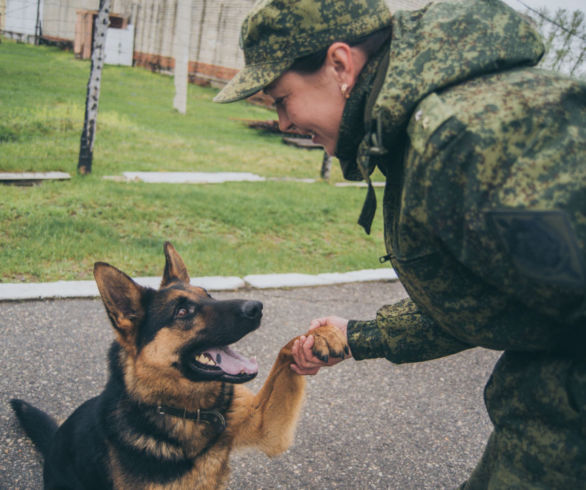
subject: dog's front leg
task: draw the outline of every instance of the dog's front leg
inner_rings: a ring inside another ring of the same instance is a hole
[[[305,378],[293,372],[290,366],[293,362],[291,350],[296,337],[282,348],[265,383],[259,392],[253,396],[248,392],[236,394],[234,415],[238,421],[234,436],[234,446],[255,446],[270,456],[280,454],[292,444],[304,396]],[[323,326],[309,332],[315,339],[313,350],[318,357],[343,357],[347,349],[346,340],[336,328],[329,326]]]

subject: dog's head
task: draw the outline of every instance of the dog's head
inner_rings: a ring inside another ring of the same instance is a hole
[[[105,263],[95,263],[94,275],[104,304],[117,336],[117,340],[126,353],[127,362],[135,380],[146,379],[166,380],[165,384],[208,381],[245,382],[255,377],[258,371],[256,360],[243,357],[229,346],[260,326],[262,314],[262,303],[255,301],[237,300],[215,301],[204,289],[191,285],[188,273],[182,259],[170,243],[165,243],[164,249],[166,262],[163,276],[159,290],[143,287],[119,270]]]

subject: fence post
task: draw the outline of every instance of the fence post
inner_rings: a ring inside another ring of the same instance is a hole
[[[173,41],[174,73],[175,96],[173,103],[175,109],[182,114],[186,113],[187,96],[189,53],[191,27],[192,5],[192,0],[179,0],[177,8],[175,27],[175,33]]]

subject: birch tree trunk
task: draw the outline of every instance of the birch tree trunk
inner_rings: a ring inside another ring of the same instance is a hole
[[[99,12],[95,21],[93,40],[90,75],[87,87],[86,106],[84,124],[81,137],[79,158],[78,163],[78,173],[83,174],[87,174],[91,173],[91,169],[93,156],[93,150],[97,120],[99,99],[103,65],[105,56],[105,46],[107,30],[109,23],[109,17],[111,0],[100,0]]]
[[[175,109],[182,114],[186,113],[188,77],[188,70],[192,9],[192,0],[179,0],[177,7],[175,33],[173,44],[173,55],[175,63],[174,68],[175,95],[173,104]]]

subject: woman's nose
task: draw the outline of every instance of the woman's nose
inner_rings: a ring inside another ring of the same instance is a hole
[[[278,110],[277,110],[279,125],[279,129],[281,132],[285,132],[291,129],[293,125],[292,124],[290,120],[288,118],[285,111],[281,109],[280,109]]]

